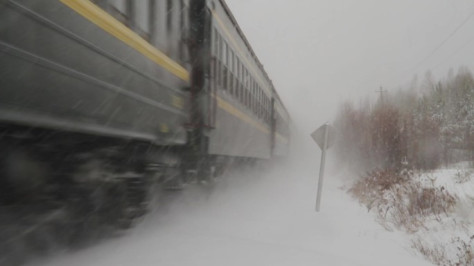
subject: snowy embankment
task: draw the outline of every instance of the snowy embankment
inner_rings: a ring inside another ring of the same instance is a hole
[[[474,214],[472,210],[474,206],[474,171],[461,165],[425,173],[419,173],[407,172],[395,173],[388,171],[377,171],[370,173],[368,178],[358,181],[349,191],[354,195],[375,215],[378,222],[390,231],[401,231],[405,233],[411,243],[411,247],[424,256],[433,263],[439,265],[474,265]]]
[[[474,212],[472,211],[474,207],[474,171],[467,169],[457,169],[444,169],[436,171],[432,173],[422,175],[420,178],[425,182],[426,186],[432,186],[445,189],[450,194],[454,196],[456,200],[456,204],[450,213],[437,217],[427,217],[424,227],[414,234],[413,239],[413,246],[435,263],[442,265],[474,265]]]
[[[410,243],[402,233],[389,232],[375,222],[370,214],[347,194],[342,187],[344,183],[338,176],[328,173],[326,177],[321,212],[316,214],[314,208],[319,151],[313,143],[305,143],[304,148],[294,153],[295,157],[287,162],[279,162],[266,169],[249,169],[227,174],[214,190],[205,192],[197,186],[189,188],[159,209],[156,213],[149,215],[143,223],[124,236],[77,252],[65,252],[53,258],[35,262],[29,265],[68,266],[114,266],[137,265],[144,266],[153,265],[176,266],[197,265],[217,266],[268,265],[351,265],[369,266],[392,265],[431,265],[410,249]]]

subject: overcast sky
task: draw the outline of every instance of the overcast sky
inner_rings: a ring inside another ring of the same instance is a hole
[[[357,103],[362,99],[367,97],[376,98],[379,87],[392,91],[408,84],[416,74],[421,81],[429,69],[436,78],[444,78],[451,67],[456,70],[461,66],[466,66],[474,71],[474,1],[470,0],[310,0],[226,0],[228,4],[286,104],[294,118],[303,130],[308,131],[322,123],[332,120],[340,103],[349,99]]]

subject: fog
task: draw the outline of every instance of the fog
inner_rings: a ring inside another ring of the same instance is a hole
[[[456,71],[461,65],[474,69],[474,3],[469,0],[455,0],[451,1],[439,0],[392,0],[388,1],[366,0],[323,1],[301,0],[295,1],[277,0],[273,1],[261,0],[227,0],[228,4],[289,109],[293,118],[304,131],[309,132],[322,123],[332,119],[340,103],[346,100],[358,101],[365,98],[373,99],[379,95],[375,92],[382,86],[386,91],[392,91],[409,84],[416,75],[421,81],[427,71],[431,71],[436,80],[445,76],[451,67]]]

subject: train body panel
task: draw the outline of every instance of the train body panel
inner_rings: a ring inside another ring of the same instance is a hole
[[[219,92],[217,98],[216,129],[211,131],[210,135],[209,154],[243,157],[267,159],[271,157],[270,150],[270,128],[252,118],[252,114],[247,110],[237,108],[238,103],[228,95],[222,92]]]
[[[188,82],[174,75],[169,71],[115,36],[109,34],[90,20],[58,1],[12,1],[1,6],[0,15],[3,25],[13,25],[17,27],[3,27],[0,31],[1,64],[0,69],[0,119],[9,122],[17,122],[42,127],[110,135],[119,137],[144,139],[160,144],[184,144],[186,140],[186,133],[183,126],[188,120],[187,102],[190,97],[183,90]]]
[[[267,159],[271,157],[273,145],[273,138],[271,122],[271,102],[273,86],[262,66],[224,1],[214,1],[207,3],[212,15],[211,34],[211,47],[210,81],[208,85],[215,96],[213,99],[216,113],[210,115],[215,117],[215,126],[210,135],[210,153],[243,157]]]
[[[290,141],[289,130],[290,117],[272,83],[224,0],[182,0],[178,1],[132,0],[0,0],[0,136],[0,205],[5,197],[10,201],[21,201],[36,194],[66,202],[89,197],[96,188],[105,189],[106,201],[118,197],[122,203],[115,211],[114,217],[137,217],[128,210],[135,209],[142,213],[146,194],[153,184],[170,184],[179,189],[194,176],[210,179],[233,161],[244,162],[287,155]],[[21,160],[42,170],[33,176],[22,170]],[[12,187],[26,183],[43,184],[39,187],[27,185],[17,193]],[[91,206],[100,201],[91,199],[83,201]]]

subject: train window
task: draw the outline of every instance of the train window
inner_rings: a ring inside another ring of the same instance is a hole
[[[224,90],[225,90],[225,87],[223,85],[223,65],[221,61],[219,60],[217,60],[218,64],[218,83],[220,87]]]
[[[132,7],[133,13],[133,23],[135,27],[137,32],[143,37],[149,38],[150,28],[150,10],[152,10],[152,8],[150,8],[150,0],[141,0],[139,1],[133,1],[133,9]]]
[[[234,75],[230,70],[229,73],[229,84],[230,82],[229,87],[233,90],[235,90],[234,83],[235,83],[234,81],[235,77],[234,79]]]
[[[240,82],[238,77],[235,77],[235,79],[237,83],[236,85],[237,85],[235,89],[237,90],[241,90],[242,88],[242,83]]]
[[[235,96],[238,101],[240,101],[242,88],[237,88],[235,91]]]
[[[129,25],[130,9],[129,1],[125,0],[109,0],[110,6],[110,10],[111,14],[124,24]]]
[[[258,90],[255,96],[255,111],[258,117],[259,117],[259,105],[260,105],[259,103]]]
[[[242,87],[242,83],[240,80],[238,83],[237,90],[242,90],[243,86]]]
[[[180,64],[181,63],[183,64],[188,61],[187,44],[185,39],[186,37],[187,36],[182,33],[187,33],[188,17],[188,9],[184,1],[182,0],[180,2],[180,11],[179,9],[180,18],[179,41],[178,39],[179,45],[179,57],[181,60]],[[151,1],[155,1],[157,0],[153,0]]]
[[[229,70],[228,69],[229,81],[228,87],[229,85],[230,90],[235,91],[236,91],[236,88],[234,88],[234,77],[233,73]]]
[[[264,96],[264,106],[263,104],[264,110],[264,118],[266,122],[267,120],[267,99],[265,93]]]
[[[255,81],[252,88],[252,91],[250,93],[250,108],[253,112],[254,108],[254,103],[255,103],[253,95],[254,97],[255,93],[255,90],[257,86],[257,84]]]
[[[252,85],[249,88],[246,92],[246,106],[250,108],[251,99],[250,97]],[[253,83],[253,79],[252,82],[251,84]]]
[[[227,44],[227,65],[229,69],[231,69],[232,63],[231,59],[232,57],[232,52],[231,48],[229,44]]]
[[[214,85],[214,89],[217,89],[218,87],[218,80],[219,66],[219,62],[217,60],[213,60],[213,66],[211,75],[213,75],[210,77],[213,77],[212,81]]]
[[[240,62],[237,56],[236,58],[236,67],[237,65],[236,70],[236,78],[239,82],[240,80]]]
[[[255,93],[255,108],[254,106],[255,110],[255,112],[258,116],[258,103],[259,105],[258,98],[258,94],[259,88],[260,90],[258,83],[257,86]]]
[[[237,54],[234,59],[234,72],[235,70],[234,75],[235,75],[234,78],[235,78],[234,85],[236,88],[236,90],[239,86],[239,60],[238,62],[239,58],[238,59]]]
[[[250,107],[251,105],[251,97],[250,97],[252,89],[253,89],[254,84],[254,80],[252,79],[250,88],[249,89],[247,92],[247,106]]]
[[[238,87],[234,89],[235,93],[235,96],[238,101],[241,101],[241,97],[242,89]]]
[[[244,70],[244,66],[243,62],[240,66],[240,75],[239,77],[241,82],[243,83],[244,79],[243,81]]]
[[[237,76],[238,71],[238,67],[239,61],[237,54],[235,54],[234,57],[234,70]]]
[[[185,13],[184,2],[185,1],[181,0],[179,2],[179,12],[180,16],[179,17],[180,23],[179,23],[181,32],[182,31],[185,30],[185,18],[187,14]]]
[[[222,44],[223,44],[222,49],[222,60],[223,64],[227,66],[227,45],[225,41],[223,41]]]
[[[246,96],[247,103],[246,101],[246,106],[249,108],[251,108],[251,93],[249,89],[246,94],[247,98]]]
[[[254,113],[255,111],[255,94],[257,86],[257,85],[256,81],[255,84],[251,93],[251,108]]]
[[[214,37],[213,42],[212,51],[214,56],[217,56],[218,54],[218,36],[217,29],[214,28],[213,31],[213,39]]]
[[[247,95],[248,89],[244,89],[243,91],[242,100],[242,104],[245,106],[247,106]]]
[[[221,60],[221,51],[222,49],[221,44],[222,40],[221,36],[217,33],[216,34],[216,54],[215,54],[217,58],[217,60]]]
[[[235,73],[234,64],[234,54],[233,50],[230,50],[229,57],[230,57],[229,60],[230,58],[229,63],[229,69],[233,72],[231,73]]]
[[[270,118],[269,105],[269,99],[267,96],[266,101],[266,110],[267,122],[268,122]]]
[[[250,76],[248,71],[246,68],[245,73],[245,89],[248,89],[250,81]]]
[[[227,72],[225,64],[223,64],[221,65],[222,73],[222,86],[224,90],[227,90]]]
[[[111,6],[117,10],[118,11],[125,14],[127,13],[127,9],[128,9],[127,5],[127,1],[125,0],[109,0]]]
[[[98,6],[105,10],[106,8],[107,10],[107,0],[93,0],[94,3]]]
[[[173,0],[167,0],[167,14],[166,27],[169,35],[170,31],[171,33],[172,28],[173,10]]]

